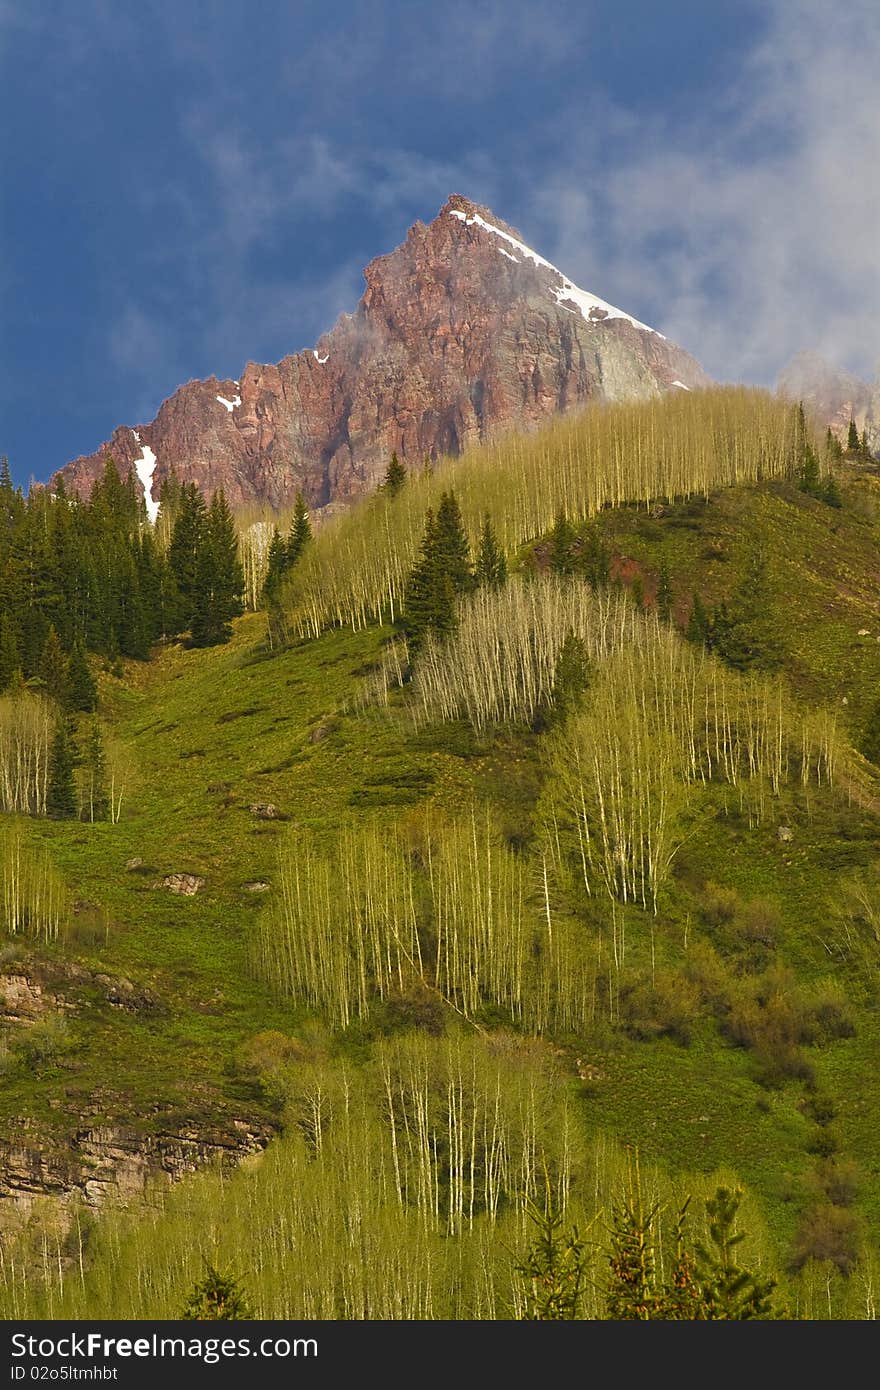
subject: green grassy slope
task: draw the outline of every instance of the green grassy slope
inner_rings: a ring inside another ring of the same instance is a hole
[[[515,842],[527,841],[545,773],[542,737],[524,729],[498,729],[479,737],[462,724],[411,730],[399,692],[388,710],[363,706],[359,697],[389,638],[389,629],[337,630],[270,656],[260,650],[265,618],[253,614],[239,621],[230,646],[201,652],[172,648],[116,681],[106,676],[102,696],[117,738],[130,752],[137,772],[119,824],[31,823],[28,834],[48,844],[79,905],[70,937],[52,946],[21,945],[29,972],[69,1004],[66,1048],[6,1070],[0,1098],[0,1125],[8,1135],[22,1116],[59,1152],[87,1117],[155,1134],[183,1124],[219,1130],[235,1119],[276,1127],[280,1118],[265,1092],[234,1065],[242,1044],[267,1029],[304,1036],[315,1020],[253,978],[248,965],[247,934],[275,885],[278,836],[300,825],[327,837],[347,823],[405,817],[427,803],[453,811],[474,799],[492,801]],[[733,1168],[761,1201],[779,1260],[786,1259],[812,1197],[820,1156],[810,1096],[832,1101],[835,1154],[854,1166],[853,1220],[859,1238],[880,1239],[877,1134],[880,1130],[880,1094],[872,1070],[880,1039],[873,966],[842,950],[835,914],[845,881],[880,866],[880,824],[870,810],[813,792],[787,791],[770,819],[751,827],[729,796],[710,791],[695,809],[655,931],[656,965],[682,972],[700,949],[712,949],[744,978],[777,962],[806,990],[832,978],[845,990],[854,1032],[804,1047],[814,1081],[792,1074],[768,1089],[751,1050],[731,1043],[705,1011],[695,1010],[686,1043],[671,1030],[598,1027],[590,1037],[555,1039],[563,1079],[589,1132],[605,1132],[671,1173]],[[768,555],[772,619],[786,676],[804,701],[833,703],[857,734],[880,678],[880,600],[876,479],[851,478],[839,512],[777,482],[722,491],[706,505],[603,511],[598,523],[624,581],[641,572],[649,601],[663,560],[671,573],[678,622],[684,623],[694,589],[712,604],[734,592],[758,537]],[[750,965],[726,921],[713,920],[711,897],[719,886],[771,912],[773,941]],[[378,1038],[401,1025],[380,1011],[373,1020],[322,1042],[327,1056],[363,1063]],[[109,1005],[96,974],[126,978],[149,1003],[129,1010]],[[651,967],[646,917],[631,914],[632,978],[642,980]],[[202,875],[205,887],[193,898],[175,896],[160,885],[166,874]],[[544,564],[547,543],[537,542],[521,562]],[[272,802],[280,818],[261,819],[249,807]],[[107,915],[107,931],[95,930],[96,908]],[[782,823],[794,831],[791,841],[778,839]]]
[[[685,627],[694,591],[709,606],[732,597],[757,549],[766,559],[771,630],[782,650],[781,664],[794,689],[810,702],[834,700],[853,727],[872,699],[880,678],[880,551],[878,547],[880,476],[859,468],[847,470],[844,479],[845,506],[837,510],[783,482],[743,485],[676,505],[608,509],[595,522],[616,563],[614,567],[628,585],[640,574],[647,602],[653,601],[664,560],[672,577],[675,621]],[[538,558],[546,558],[546,545],[537,544]]]

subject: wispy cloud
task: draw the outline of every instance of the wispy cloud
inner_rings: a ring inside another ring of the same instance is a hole
[[[766,10],[767,31],[748,62],[717,95],[717,110],[700,112],[689,131],[656,121],[629,129],[626,154],[612,167],[597,161],[595,145],[578,146],[538,184],[533,214],[553,252],[604,296],[626,301],[700,356],[714,375],[770,382],[793,351],[812,345],[854,370],[868,371],[880,348],[880,258],[877,235],[880,218],[880,8],[871,0],[831,8],[822,0],[772,0]]]

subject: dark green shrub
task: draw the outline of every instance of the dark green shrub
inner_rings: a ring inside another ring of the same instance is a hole
[[[641,1040],[649,1040],[665,1035],[684,1045],[690,1042],[694,1024],[700,1013],[700,991],[695,982],[680,972],[665,970],[657,972],[653,983],[647,978],[637,979],[622,987],[620,997],[621,1019],[630,1035]]]
[[[822,1158],[830,1158],[837,1152],[838,1142],[833,1130],[829,1126],[818,1127],[817,1125],[806,1146],[807,1152],[817,1155]]]
[[[845,1207],[852,1205],[858,1193],[859,1181],[859,1171],[857,1165],[850,1160],[829,1156],[817,1165],[811,1184],[818,1196],[824,1198],[834,1206]]]
[[[791,1265],[794,1270],[800,1270],[809,1260],[826,1261],[834,1265],[843,1274],[849,1274],[856,1262],[858,1227],[853,1213],[845,1208],[826,1202],[811,1207],[804,1213],[794,1240]]]
[[[722,927],[732,922],[740,906],[739,895],[733,890],[709,882],[705,888],[703,900],[700,905],[700,914],[704,922],[711,927]]]

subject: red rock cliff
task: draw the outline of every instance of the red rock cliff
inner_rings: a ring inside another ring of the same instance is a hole
[[[288,356],[276,365],[247,364],[239,381],[211,379],[187,383],[165,402],[153,423],[119,429],[95,453],[77,459],[61,470],[69,486],[86,493],[110,453],[123,472],[140,460],[145,447],[157,458],[150,487],[154,497],[170,468],[208,492],[222,486],[233,506],[254,502],[285,505],[302,489],[311,507],[345,502],[375,487],[393,450],[412,465],[442,454],[453,454],[502,430],[533,427],[549,416],[598,401],[637,397],[709,384],[701,368],[687,353],[629,316],[578,290],[489,211],[453,194],[432,224],[414,224],[402,246],[366,267],[366,289],[354,314],[344,315],[313,349]]]

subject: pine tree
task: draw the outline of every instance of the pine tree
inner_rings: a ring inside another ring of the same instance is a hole
[[[495,590],[502,589],[507,581],[507,566],[505,557],[499,546],[487,511],[484,517],[475,571],[476,586]]]
[[[64,721],[59,719],[50,750],[46,802],[46,815],[53,819],[68,819],[76,816],[77,802],[73,766],[73,756]]]
[[[862,461],[867,462],[872,462],[872,456],[868,441],[866,428],[864,428],[859,443],[859,456]]]
[[[594,669],[584,641],[570,630],[566,635],[557,658],[550,700],[549,722],[557,724],[564,722],[567,717],[582,706],[590,685]]]
[[[847,453],[857,457],[860,451],[860,440],[855,420],[851,417],[848,428]]]
[[[287,546],[276,525],[268,550],[266,578],[265,576],[262,596],[264,604],[271,605],[277,600],[283,578],[287,568]]]
[[[208,527],[210,542],[214,552],[217,589],[217,601],[221,608],[223,617],[226,622],[243,613],[244,574],[239,554],[238,535],[233,517],[222,488],[213,496],[209,512]]]
[[[688,1197],[679,1210],[676,1217],[674,1254],[670,1274],[659,1301],[657,1316],[668,1321],[683,1321],[706,1320],[705,1302],[698,1281],[696,1255],[685,1239],[685,1226],[690,1197]]]
[[[86,657],[81,639],[77,638],[72,648],[67,671],[67,706],[70,710],[90,712],[95,710],[97,703],[97,687]]]
[[[84,810],[90,822],[107,820],[109,813],[109,803],[106,772],[106,759],[100,725],[97,719],[93,719],[90,726],[84,761]]]
[[[234,522],[223,491],[214,494],[198,548],[191,623],[191,641],[194,646],[216,645],[226,642],[231,635],[231,619],[243,613],[244,576],[238,553],[238,539]]]
[[[473,587],[473,573],[471,568],[469,543],[464,528],[458,502],[453,491],[442,493],[436,517],[436,560],[440,574],[447,579],[454,595],[465,593]]]
[[[552,571],[557,574],[564,575],[570,575],[574,569],[574,558],[572,554],[572,547],[576,536],[564,510],[560,509],[557,514],[553,529],[550,536],[549,564]]]
[[[522,1262],[514,1266],[523,1284],[524,1308],[519,1320],[575,1320],[579,1318],[583,1293],[588,1278],[589,1260],[587,1248],[576,1227],[564,1232],[562,1214],[555,1202],[548,1182],[543,1207],[529,1201],[526,1212],[537,1233]]]
[[[418,557],[407,584],[402,621],[412,655],[416,655],[429,631],[441,636],[451,631],[455,621],[455,595],[449,575],[442,566],[437,524],[433,511],[429,509],[426,515],[424,532]]]
[[[820,471],[818,459],[810,441],[805,439],[803,447],[799,472],[799,490],[814,496],[818,495],[820,488]]]
[[[54,625],[50,625],[40,658],[38,673],[48,695],[62,707],[66,707],[68,691],[68,663]]]
[[[610,559],[608,551],[602,539],[597,525],[593,524],[585,529],[579,567],[594,592],[608,587],[610,575]]]
[[[301,490],[296,497],[292,523],[288,538],[286,554],[286,568],[290,569],[297,563],[312,537],[311,529],[308,512]]]
[[[819,495],[826,504],[836,509],[842,508],[843,502],[837,480],[833,474],[829,473],[822,482]]]
[[[697,1243],[695,1275],[700,1289],[705,1318],[711,1320],[765,1320],[775,1317],[770,1298],[777,1282],[771,1278],[761,1278],[736,1264],[735,1250],[744,1238],[744,1232],[735,1232],[736,1219],[742,1194],[719,1186],[713,1198],[707,1200],[706,1209],[709,1220],[709,1244]]]
[[[639,611],[643,610],[645,605],[644,582],[641,574],[636,574],[630,587],[630,596],[633,603]]]
[[[194,483],[190,483],[181,489],[177,510],[168,550],[168,564],[174,578],[179,598],[179,608],[177,613],[171,617],[170,630],[182,631],[191,625],[197,580],[196,574],[202,543],[207,526],[207,509],[203,497]]]
[[[838,461],[842,459],[844,455],[844,451],[840,441],[829,426],[826,435],[826,453],[830,461]]]
[[[656,1284],[652,1226],[659,1210],[656,1205],[644,1212],[639,1201],[624,1200],[613,1203],[613,1225],[610,1232],[611,1254],[609,1260],[609,1276],[606,1297],[606,1318],[613,1320],[650,1320],[658,1316],[658,1295]]]
[[[254,1315],[238,1282],[229,1272],[220,1272],[212,1264],[208,1264],[204,1278],[195,1285],[188,1297],[180,1316],[182,1320],[252,1320]]]
[[[672,619],[673,603],[673,597],[668,562],[664,559],[661,564],[659,575],[656,599],[658,614],[661,620],[668,623]]]
[[[772,669],[778,666],[782,656],[782,650],[774,624],[772,609],[772,597],[766,553],[760,545],[755,545],[749,555],[745,572],[729,603],[723,602],[714,610],[709,622],[706,643],[707,647],[736,669],[744,671],[754,668]]]
[[[15,673],[20,671],[21,665],[16,630],[9,612],[3,612],[0,618],[0,694],[12,684]]]
[[[876,765],[880,767],[880,700],[878,700],[869,713],[859,744],[859,748],[863,755]]]
[[[407,479],[407,469],[400,461],[396,452],[393,451],[380,488],[390,498],[396,497],[402,489]]]
[[[698,592],[693,593],[691,612],[685,633],[687,640],[695,644],[702,645],[706,644],[709,631],[709,617]]]

